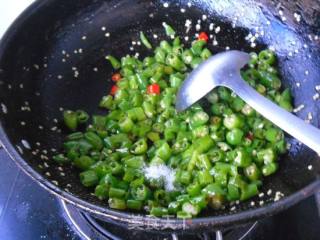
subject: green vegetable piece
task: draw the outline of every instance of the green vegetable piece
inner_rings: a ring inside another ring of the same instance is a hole
[[[213,177],[211,176],[209,171],[207,170],[202,170],[198,172],[198,181],[201,186],[204,186],[209,184],[213,182]]]
[[[267,164],[262,167],[262,173],[264,176],[268,176],[276,172],[278,168],[278,164],[274,162],[271,162]]]
[[[62,154],[58,154],[53,156],[53,160],[59,164],[63,164],[71,162],[70,161],[70,160]]]
[[[108,203],[110,208],[114,209],[123,210],[127,208],[126,203],[127,202],[123,199],[113,198],[109,198]]]
[[[249,184],[243,185],[245,186],[241,188],[241,193],[240,200],[243,201],[248,199],[258,194],[259,192],[258,193],[258,188],[256,184],[255,183],[251,183]]]
[[[266,165],[275,161],[276,159],[276,154],[273,149],[269,148],[265,149],[264,149],[257,152],[257,160],[259,160],[259,162],[263,162]]]
[[[192,218],[192,214],[184,212],[185,211],[178,211],[177,214],[177,218],[184,219],[188,219]]]
[[[207,135],[208,136],[205,136],[201,138],[196,140],[194,144],[195,145],[195,149],[198,153],[202,153],[206,152],[211,148],[214,146],[214,142],[211,137]]]
[[[150,212],[151,215],[158,217],[160,217],[168,215],[168,209],[163,207],[152,207],[152,208]]]
[[[259,169],[256,165],[256,164],[252,163],[254,164],[252,164],[248,166],[244,169],[244,172],[246,176],[249,180],[254,181],[259,180],[261,176],[261,173]]]
[[[97,183],[98,185],[99,179],[95,171],[91,170],[87,170],[87,171],[80,173],[80,180],[82,184],[86,187],[91,187],[96,185]]]
[[[109,197],[114,198],[123,198],[125,196],[126,192],[125,190],[119,188],[111,187],[109,190]]]
[[[144,45],[146,47],[149,49],[152,49],[152,45],[151,44],[145,35],[141,30],[140,33],[140,39],[141,41]]]
[[[88,132],[84,134],[85,139],[90,143],[93,147],[94,148],[98,150],[101,150],[103,147],[103,142],[101,138],[96,134],[93,132]]]
[[[248,153],[248,152],[243,149],[236,149],[235,151],[235,155],[234,162],[236,165],[237,166],[242,167],[246,167],[250,165],[252,161],[251,157]]]
[[[226,137],[227,142],[232,145],[240,145],[242,143],[243,135],[244,135],[243,131],[237,128],[235,128],[227,132]]]
[[[128,117],[126,117],[122,118],[119,122],[119,127],[122,132],[127,133],[131,131],[133,129],[134,125],[133,121]]]
[[[192,44],[191,50],[194,55],[199,56],[201,55],[203,47],[206,45],[206,41],[202,40],[196,40],[198,41],[194,41]]]
[[[90,168],[90,166],[94,164],[96,162],[93,159],[88,156],[82,156],[79,158],[74,160],[74,162],[73,162],[76,167],[82,170],[86,170]]]
[[[158,156],[165,161],[169,159],[171,155],[172,150],[171,149],[167,142],[163,142],[160,147],[156,150],[156,155]]]
[[[224,118],[223,123],[225,127],[231,130],[232,129],[236,128],[240,128],[244,125],[244,121],[242,117],[240,115],[236,114],[232,114],[228,115]]]
[[[143,139],[140,139],[132,145],[131,149],[131,153],[139,155],[142,154],[146,153],[146,152],[148,148],[147,142],[145,138],[141,138]]]
[[[77,113],[69,110],[63,112],[63,116],[65,125],[71,130],[74,131],[77,129],[78,125],[78,117]]]
[[[99,105],[99,107],[107,109],[112,109],[113,105],[113,97],[110,95],[106,95],[108,96],[104,96],[100,102]]]
[[[127,201],[127,207],[130,209],[137,210],[141,210],[143,205],[143,202],[139,200],[129,199]]]
[[[121,63],[114,57],[110,55],[109,55],[105,57],[107,58],[105,59],[109,60],[109,61],[114,69],[119,69],[121,65]]]
[[[108,198],[108,191],[107,187],[103,184],[100,184],[96,186],[95,191],[95,196],[96,196],[101,200],[103,200]]]
[[[162,23],[164,24],[162,24],[165,30],[166,35],[170,37],[175,35],[175,31],[171,26],[164,22]]]
[[[187,202],[183,204],[182,207],[182,211],[193,216],[196,216],[200,211],[201,210],[199,206],[191,203],[189,202]]]
[[[146,116],[142,108],[140,107],[135,107],[137,108],[133,108],[127,111],[127,113],[129,117],[130,118],[135,121],[136,120],[141,121],[146,119]]]

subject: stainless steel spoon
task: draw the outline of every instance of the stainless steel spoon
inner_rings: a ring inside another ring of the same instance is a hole
[[[218,86],[223,86],[229,88],[259,113],[292,136],[306,145],[318,153],[320,153],[320,130],[313,126],[304,122],[304,121],[283,109],[258,93],[248,84],[243,80],[240,74],[240,69],[247,64],[250,58],[249,54],[239,51],[234,50],[220,53],[215,55],[204,62],[193,71],[191,73],[183,83],[177,95],[176,104],[176,111],[183,111],[209,93],[213,89]]]

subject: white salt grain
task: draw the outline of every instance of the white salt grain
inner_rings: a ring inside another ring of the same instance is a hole
[[[174,185],[173,185],[175,178],[175,171],[167,166],[162,164],[158,165],[152,165],[148,167],[144,168],[145,177],[149,179],[154,179],[163,180],[165,184],[165,187],[166,191],[170,191],[174,190]]]

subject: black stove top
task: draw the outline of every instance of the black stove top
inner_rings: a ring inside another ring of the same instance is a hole
[[[320,192],[317,194],[303,201],[286,211],[272,217],[266,218],[257,222],[242,226],[235,226],[234,230],[229,230],[221,234],[213,233],[193,235],[156,235],[151,233],[127,231],[116,226],[98,220],[59,200],[45,190],[23,173],[7,155],[4,151],[0,149],[0,239],[11,240],[57,239],[72,240],[85,239],[137,239],[142,240],[146,239],[150,240],[155,239],[182,239],[186,240],[191,239],[215,239],[234,240],[238,239],[247,240],[268,240],[266,239],[281,240],[287,239],[294,240],[311,240],[320,238]]]

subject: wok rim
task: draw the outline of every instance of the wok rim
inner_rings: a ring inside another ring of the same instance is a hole
[[[164,226],[169,227],[175,230],[190,229],[194,229],[200,227],[212,227],[217,228],[226,227],[232,225],[256,220],[260,218],[272,215],[286,209],[304,199],[314,193],[320,188],[320,179],[317,179],[298,191],[277,201],[252,209],[242,210],[242,211],[221,216],[203,217],[185,220],[177,219],[154,218],[143,214],[134,214],[122,211],[117,211],[91,203],[61,189],[46,179],[29,165],[20,155],[7,136],[3,127],[2,123],[0,123],[0,139],[4,149],[12,160],[30,177],[42,187],[59,198],[87,212],[103,218],[115,221],[124,224],[141,224],[138,226],[156,226],[155,229],[163,229]],[[27,7],[11,25],[0,40],[0,59],[5,49],[7,44],[14,35],[17,30],[23,25],[24,21],[41,8],[54,0],[41,1],[37,0]]]

